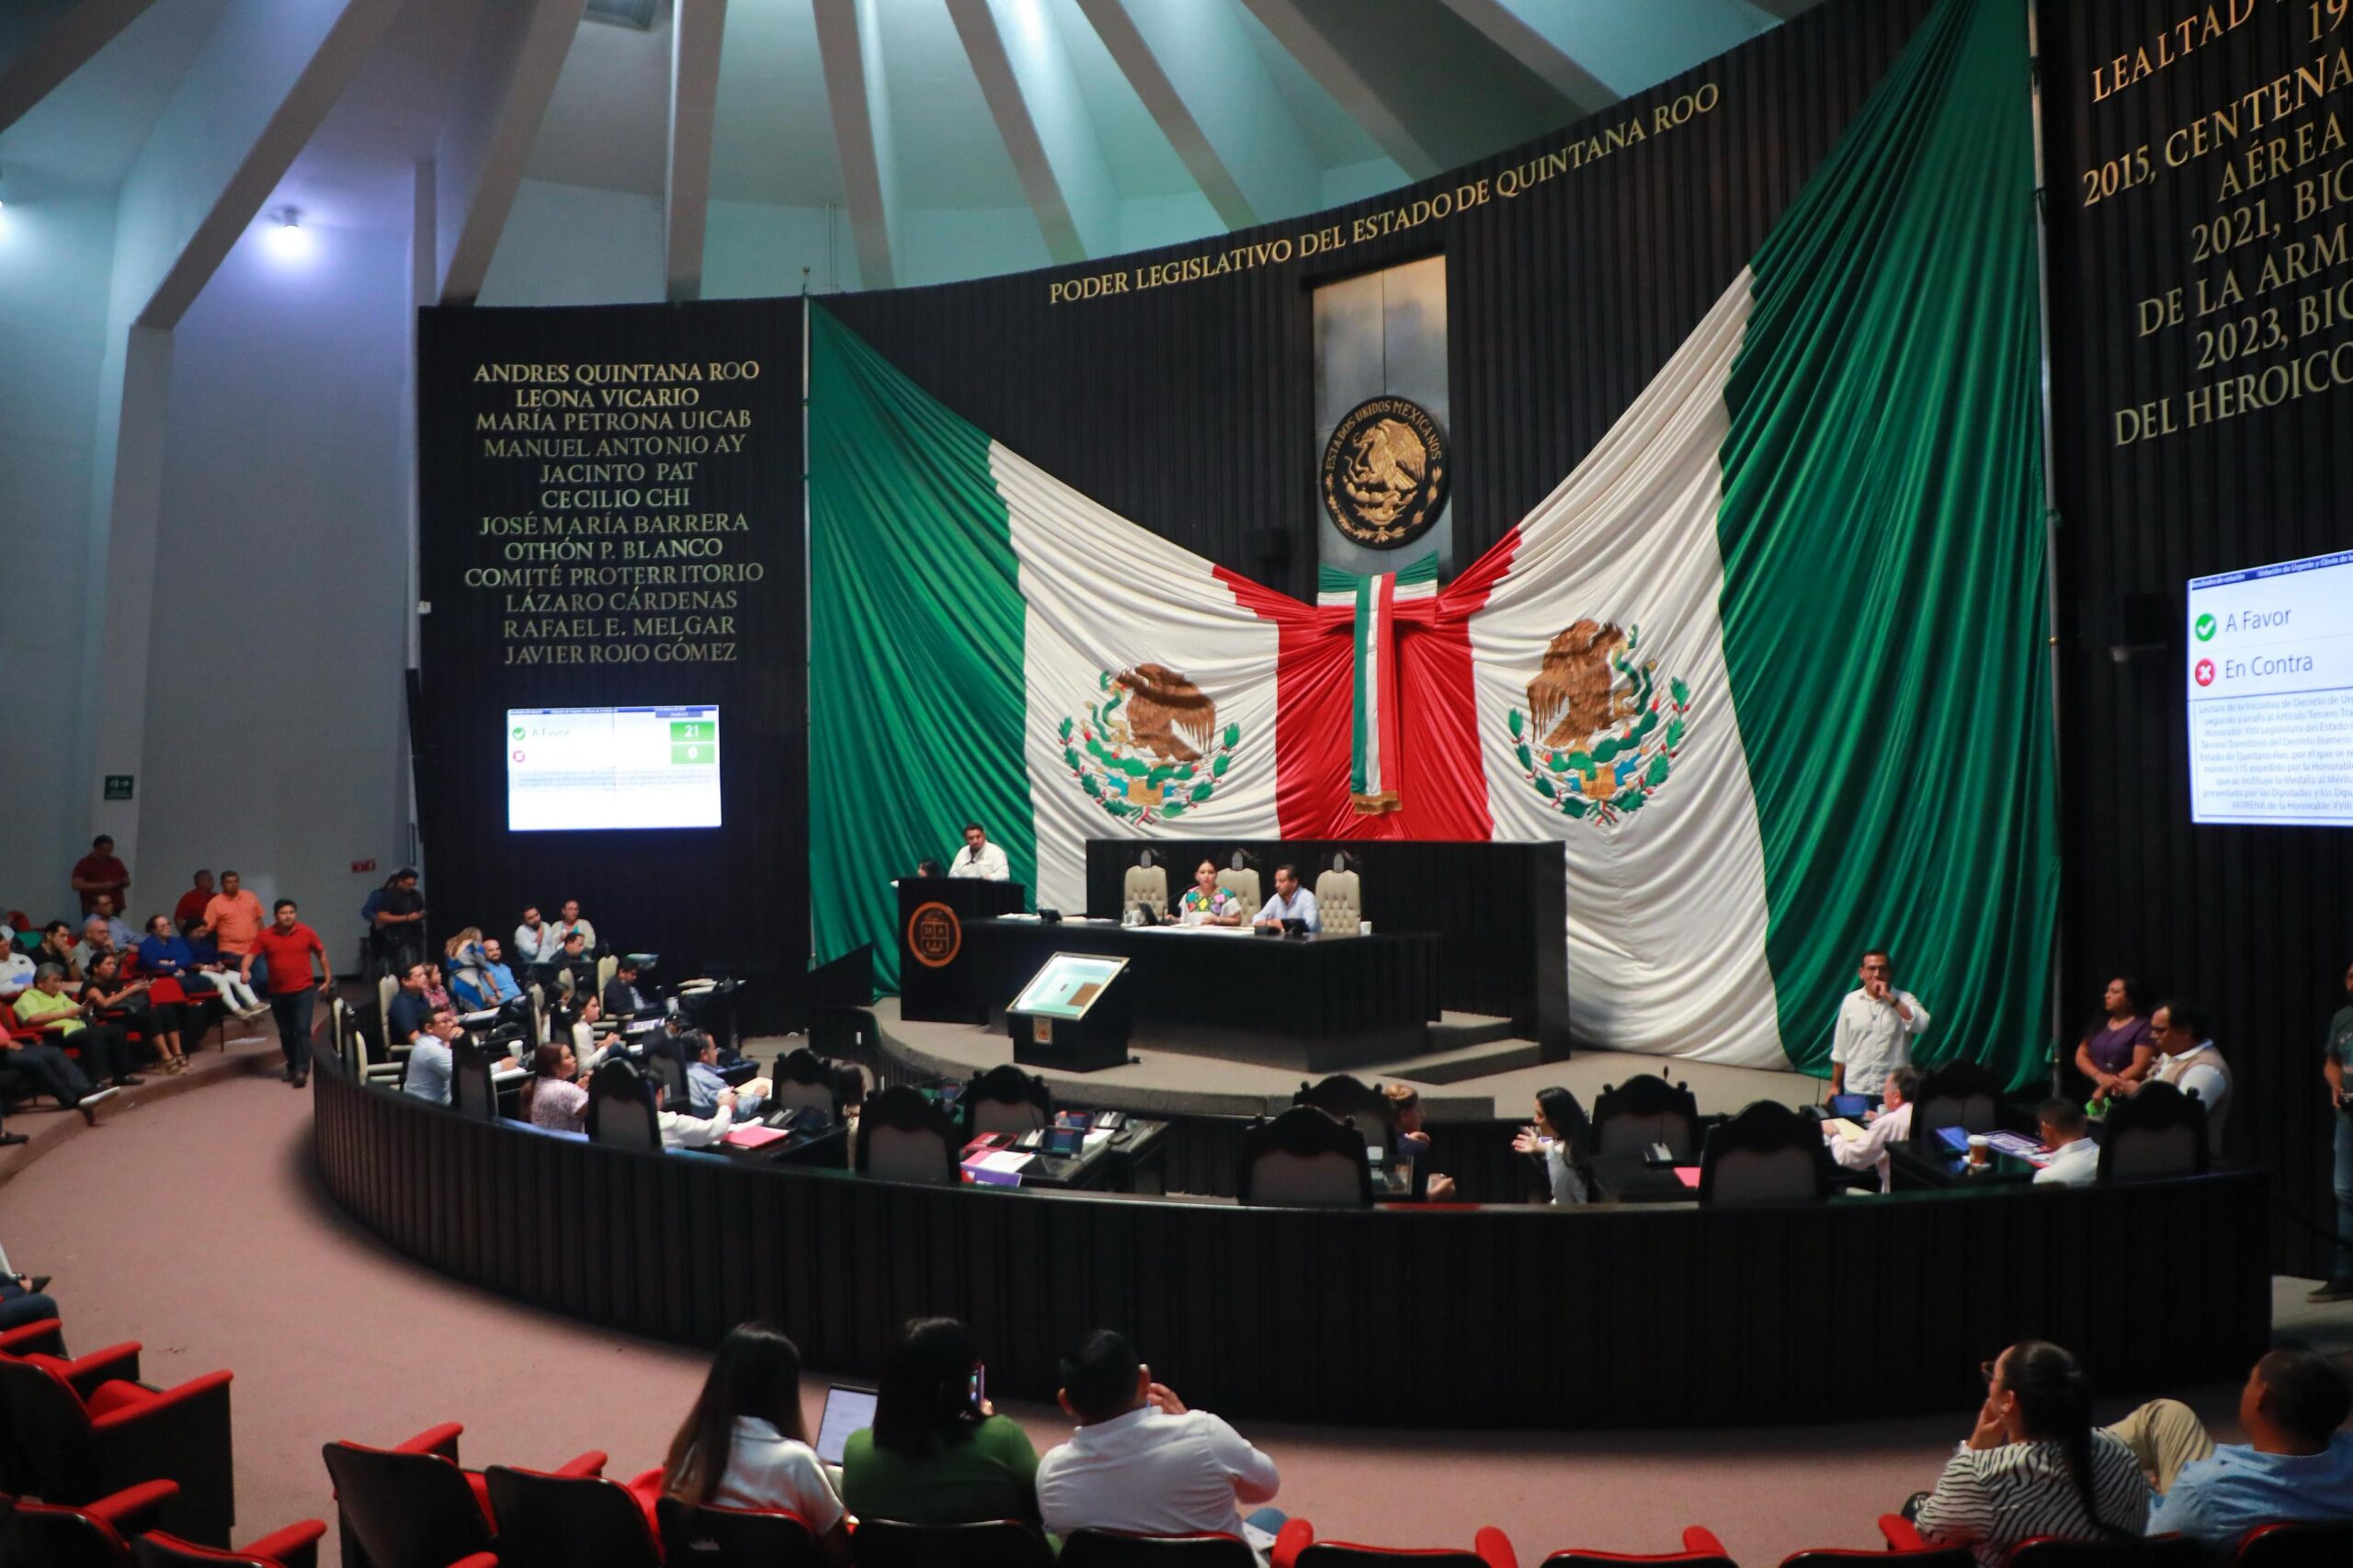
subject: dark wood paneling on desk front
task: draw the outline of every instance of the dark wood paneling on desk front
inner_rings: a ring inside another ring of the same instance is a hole
[[[1564,852],[1559,841],[1481,843],[1445,841],[1218,841],[1110,839],[1087,842],[1086,888],[1089,915],[1116,916],[1122,912],[1124,877],[1142,849],[1152,849],[1169,870],[1171,897],[1180,894],[1202,858],[1224,866],[1237,848],[1257,858],[1262,891],[1271,894],[1274,869],[1284,861],[1295,862],[1309,890],[1337,851],[1359,860],[1361,915],[1381,932],[1436,932],[1442,939],[1439,1001],[1449,1010],[1509,1017],[1524,1037],[1537,1040],[1546,1060],[1564,1060],[1569,1053]]]
[[[813,1367],[873,1376],[896,1324],[913,1314],[952,1313],[974,1325],[1001,1393],[1051,1400],[1057,1354],[1096,1326],[1120,1326],[1189,1403],[1231,1415],[1393,1425],[1400,1409],[1427,1426],[1665,1426],[1975,1408],[1978,1362],[2023,1335],[2051,1337],[2083,1353],[2103,1395],[2141,1395],[2242,1375],[2268,1335],[2264,1176],[2244,1172],[2139,1186],[1912,1195],[1791,1209],[1559,1211],[1537,1207],[1318,1211],[995,1189],[909,1187],[825,1171],[612,1151],[479,1120],[354,1082],[328,1060],[313,1077],[315,1159],[329,1194],[400,1252],[458,1278],[602,1325],[704,1346],[744,1319],[769,1319],[796,1337]],[[1903,1375],[1854,1379],[1825,1401],[1824,1347],[1864,1345]]]

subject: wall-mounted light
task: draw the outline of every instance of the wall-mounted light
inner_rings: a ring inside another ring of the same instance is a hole
[[[282,260],[294,260],[307,256],[311,249],[311,235],[300,227],[300,210],[289,205],[273,214],[276,222],[267,237],[270,250]]]

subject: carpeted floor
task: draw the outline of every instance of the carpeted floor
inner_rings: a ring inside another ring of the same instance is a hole
[[[148,1381],[165,1384],[216,1368],[233,1368],[241,1540],[301,1517],[332,1517],[319,1446],[333,1437],[387,1443],[442,1419],[464,1422],[467,1461],[550,1465],[588,1448],[608,1449],[617,1476],[654,1466],[700,1381],[702,1354],[592,1329],[474,1290],[408,1264],[346,1221],[318,1191],[308,1163],[309,1097],[267,1078],[234,1078],[142,1109],[62,1146],[0,1190],[0,1239],[18,1268],[56,1275],[71,1343],[82,1350],[132,1337],[145,1342]],[[1627,1551],[1672,1550],[1683,1524],[1709,1524],[1744,1564],[1769,1564],[1803,1546],[1877,1546],[1873,1518],[1932,1480],[1967,1417],[1675,1434],[1466,1434],[1424,1431],[1403,1407],[1382,1432],[1248,1424],[1245,1432],[1279,1462],[1285,1481],[1279,1506],[1313,1520],[1321,1536],[1393,1545],[1466,1544],[1480,1524],[1502,1525],[1527,1562],[1572,1544]],[[1868,1346],[1822,1346],[1825,1407],[1843,1379],[1903,1375]],[[2185,1391],[2220,1432],[2229,1432],[2234,1389]],[[1014,1406],[1042,1450],[1064,1435],[1058,1413]],[[2296,1314],[2341,1335],[2353,1312]],[[813,1422],[823,1384],[810,1386]]]

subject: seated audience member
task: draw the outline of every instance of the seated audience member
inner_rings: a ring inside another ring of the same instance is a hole
[[[2148,1534],[2178,1533],[2199,1540],[2219,1561],[2233,1555],[2242,1537],[2259,1525],[2276,1521],[2353,1521],[2353,1433],[2338,1431],[2353,1410],[2353,1389],[2329,1359],[2302,1347],[2280,1347],[2257,1360],[2241,1392],[2237,1416],[2249,1443],[2217,1447],[2189,1408],[2173,1400],[2152,1401],[2108,1429],[2129,1448],[2161,1495],[2146,1524]]]
[[[105,954],[120,952],[109,923],[94,915],[85,921],[81,938],[70,951],[74,971],[85,978],[94,960]]]
[[[1890,1071],[1883,1083],[1883,1108],[1867,1125],[1861,1137],[1844,1136],[1825,1124],[1824,1133],[1833,1160],[1848,1171],[1873,1171],[1880,1192],[1891,1190],[1892,1174],[1888,1145],[1910,1138],[1914,1101],[1924,1075],[1919,1068],[1908,1064]]]
[[[713,1506],[788,1511],[799,1516],[816,1538],[827,1562],[846,1565],[851,1560],[844,1507],[809,1441],[801,1396],[801,1358],[794,1342],[767,1324],[746,1324],[734,1327],[722,1343],[697,1402],[670,1445],[661,1475],[662,1493],[691,1506]]]
[[[577,1081],[579,1063],[569,1041],[559,1040],[538,1047],[533,1057],[532,1074],[520,1090],[520,1105],[524,1119],[538,1127],[573,1132],[584,1132],[588,1096]]]
[[[497,1008],[520,998],[523,993],[511,968],[504,961],[504,952],[498,938],[484,936],[477,943],[474,963],[471,967],[479,985],[469,985],[462,976],[454,985],[460,1000],[471,1003],[477,1010]]]
[[[405,1063],[400,1085],[403,1093],[440,1105],[450,1104],[454,1043],[463,1036],[453,1011],[446,1006],[430,1009],[422,1031],[415,1036]]]
[[[7,1267],[4,1256],[0,1256],[0,1332],[62,1315],[58,1304],[44,1291],[50,1281],[47,1277],[29,1277],[16,1273]]]
[[[300,920],[296,901],[281,897],[273,905],[273,923],[255,937],[253,948],[240,966],[241,977],[250,982],[255,968],[266,966],[267,986],[285,1062],[284,1080],[297,1089],[306,1086],[316,994],[332,993],[335,977],[322,939],[314,929]],[[314,957],[320,976],[315,991],[311,981]]]
[[[2224,1124],[2232,1095],[2232,1077],[2227,1062],[2211,1039],[2211,1023],[2203,1010],[2187,1001],[2170,1000],[2159,1004],[2151,1014],[2150,1028],[2161,1056],[2144,1081],[2168,1083],[2188,1094],[2195,1094],[2206,1108],[2210,1154],[2221,1155]]]
[[[528,969],[553,960],[560,949],[561,939],[551,926],[545,922],[537,905],[525,907],[514,935],[516,961]]]
[[[80,910],[85,916],[94,910],[96,897],[102,893],[111,896],[119,908],[131,881],[127,867],[114,855],[115,842],[108,835],[99,835],[93,840],[91,852],[78,860],[71,870],[71,884],[80,899]]]
[[[2086,1185],[2097,1178],[2099,1147],[2088,1135],[2088,1120],[2084,1109],[2066,1097],[2052,1097],[2038,1108],[2039,1136],[2052,1153],[2052,1158],[2034,1174],[2033,1182],[2041,1185]]]
[[[560,939],[551,972],[561,971],[569,972],[574,989],[587,991],[592,986],[596,967],[583,936],[575,932]]]
[[[1864,952],[1857,974],[1862,984],[1843,997],[1836,1015],[1831,1056],[1830,1093],[1881,1096],[1886,1073],[1910,1063],[1910,1041],[1929,1028],[1930,1016],[1915,995],[1893,985],[1892,957],[1885,949],[1874,948]]]
[[[732,1088],[720,1095],[708,1116],[699,1117],[665,1108],[666,1092],[658,1081],[655,1085],[657,1130],[665,1148],[704,1149],[721,1141],[734,1123],[739,1095]]]
[[[559,947],[575,935],[579,937],[584,949],[593,955],[597,944],[597,935],[593,924],[582,916],[579,902],[567,899],[561,907],[561,917],[554,927]]]
[[[772,1085],[766,1077],[755,1078],[741,1085],[733,1085],[719,1072],[719,1052],[716,1041],[705,1033],[694,1032],[681,1036],[681,1042],[691,1046],[692,1051],[684,1067],[691,1112],[699,1118],[712,1115],[721,1096],[734,1087],[737,1096],[737,1119],[748,1121],[760,1117],[764,1104],[772,1093]]]
[[[1555,1085],[1540,1090],[1534,1100],[1534,1121],[1523,1127],[1514,1137],[1512,1146],[1516,1153],[1539,1157],[1547,1179],[1552,1203],[1563,1205],[1581,1204],[1587,1200],[1586,1182],[1576,1165],[1572,1140],[1562,1125],[1574,1120],[1569,1114],[1574,1099],[1567,1089]]]
[[[633,957],[624,956],[619,960],[612,978],[605,986],[602,995],[604,1013],[620,1021],[645,1016],[655,1010],[655,1005],[638,989],[639,965]]]
[[[204,995],[217,994],[231,1010],[248,1018],[268,1009],[266,1004],[260,1002],[248,983],[233,972],[199,963],[188,939],[174,929],[170,921],[159,914],[149,922],[149,935],[141,940],[138,949],[141,970],[151,974],[168,976],[179,980],[193,1000],[200,1000]]]
[[[42,1038],[33,1039],[12,1033],[0,1033],[0,1059],[52,1096],[62,1108],[80,1111],[94,1123],[97,1105],[117,1093],[113,1087],[94,1087],[79,1064],[65,1055],[57,1041],[65,1033],[80,1030],[78,1005],[63,998],[63,976],[57,965],[43,965],[34,987],[19,994],[13,1008],[20,1021],[30,1022],[37,1017],[73,1018],[71,1028],[43,1028]],[[22,1135],[10,1135],[22,1142]]]
[[[422,995],[427,1006],[434,1007],[449,1007],[455,1012],[457,1004],[449,990],[446,974],[439,963],[428,959],[421,960],[416,967],[422,969],[425,976]]]
[[[210,869],[199,869],[194,873],[192,886],[182,893],[176,903],[171,918],[175,929],[184,935],[203,923],[205,908],[214,894],[215,887],[213,874]]]
[[[600,999],[592,994],[582,998],[577,1006],[560,1006],[551,1017],[551,1030],[555,1036],[568,1040],[580,1064],[579,1071],[584,1074],[591,1072],[616,1050],[620,1037],[601,1028],[602,1011]]]
[[[2091,1099],[2097,1106],[2130,1093],[2143,1080],[2158,1053],[2141,1004],[2139,983],[2120,975],[2109,981],[2104,995],[2102,1012],[2087,1027],[2074,1056],[2075,1066],[2091,1084]]]
[[[1383,1092],[1392,1106],[1394,1154],[1422,1163],[1428,1161],[1431,1140],[1426,1129],[1424,1109],[1417,1090],[1407,1084],[1392,1083],[1383,1085]],[[1425,1198],[1430,1201],[1449,1201],[1457,1191],[1450,1176],[1432,1171],[1427,1176]]]
[[[188,936],[210,937],[224,965],[235,968],[251,950],[253,942],[266,921],[258,897],[243,888],[239,874],[233,870],[222,873],[221,891],[207,903],[200,926]]]
[[[2091,1384],[2070,1352],[2046,1342],[2026,1341],[2011,1346],[1988,1366],[1988,1392],[1973,1429],[1914,1516],[1920,1532],[1937,1543],[1968,1545],[1982,1568],[2001,1568],[2010,1548],[2033,1536],[2092,1541],[2137,1539],[2144,1532],[2150,1494],[2131,1449],[2109,1431],[2093,1426]]]
[[[79,1052],[84,1071],[93,1079],[109,1079],[115,1087],[135,1086],[144,1082],[131,1073],[131,1049],[122,1028],[112,1023],[87,1021],[85,1005],[66,994],[65,977],[54,965],[43,965],[33,987],[19,995],[14,1008],[20,1021],[39,1030],[51,1044],[70,1045]]]
[[[385,1031],[388,1043],[393,1047],[413,1042],[425,1028],[434,1009],[426,995],[426,990],[430,978],[429,966],[419,963],[413,965],[402,974],[399,985],[385,1010]]]
[[[1230,891],[1218,885],[1215,863],[1205,859],[1197,867],[1194,884],[1187,889],[1168,912],[1168,919],[1176,924],[1240,926],[1245,915],[1239,899]]]
[[[136,941],[137,936],[131,926],[122,918],[112,896],[105,893],[96,894],[93,901],[95,907],[85,920],[85,928],[90,920],[104,924],[115,949],[127,951]]]
[[[78,983],[81,978],[80,967],[75,956],[78,946],[67,923],[57,919],[44,926],[40,942],[30,954],[37,965],[55,964],[63,971],[67,980]]]
[[[888,1353],[880,1381],[872,1427],[850,1434],[842,1459],[842,1498],[853,1516],[931,1526],[1012,1518],[1035,1525],[1040,1519],[1035,1483],[1040,1459],[1021,1426],[974,1397],[973,1380],[981,1363],[967,1327],[953,1318],[928,1318],[904,1323]]]
[[[1058,1403],[1078,1426],[1070,1439],[1041,1456],[1034,1481],[1044,1528],[1061,1537],[1083,1527],[1153,1534],[1240,1533],[1240,1504],[1261,1505],[1276,1495],[1280,1482],[1275,1464],[1217,1415],[1188,1411],[1171,1389],[1155,1382],[1129,1339],[1113,1330],[1097,1330],[1062,1366]]]
[[[98,956],[86,974],[79,998],[93,1017],[142,1033],[155,1056],[157,1066],[168,1074],[185,1071],[186,1062],[180,1043],[182,1011],[177,1005],[154,1003],[152,999],[153,982],[144,978],[125,981],[120,974],[121,956],[112,950]]]
[[[1295,867],[1287,863],[1277,867],[1274,875],[1275,892],[1267,899],[1253,923],[1259,926],[1279,926],[1284,921],[1296,919],[1303,922],[1307,935],[1320,934],[1320,917],[1314,894],[1301,885]]]

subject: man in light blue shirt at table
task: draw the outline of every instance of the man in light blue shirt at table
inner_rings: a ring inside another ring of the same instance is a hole
[[[1303,921],[1308,936],[1320,934],[1320,918],[1314,895],[1301,886],[1295,867],[1287,863],[1277,867],[1274,874],[1275,894],[1267,899],[1253,923],[1258,926],[1278,926],[1283,921],[1296,919]]]
[[[2177,1532],[2195,1538],[2218,1560],[2230,1558],[2246,1531],[2273,1521],[2353,1521],[2353,1434],[2336,1430],[2353,1412],[2353,1387],[2327,1359],[2307,1349],[2282,1347],[2269,1352],[2256,1364],[2240,1395],[2239,1418],[2250,1443],[2215,1447],[2200,1429],[2189,1431],[2186,1444],[2134,1445],[2162,1493],[2147,1521],[2148,1536]],[[2112,1432],[2133,1427],[2143,1412],[2157,1412],[2174,1402],[2162,1401],[2135,1413]],[[2162,1432],[2168,1424],[2160,1418],[2137,1424]]]

